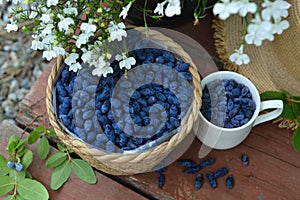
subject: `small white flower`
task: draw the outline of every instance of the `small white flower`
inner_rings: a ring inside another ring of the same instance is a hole
[[[121,41],[123,36],[125,37],[127,36],[127,32],[123,29],[125,29],[125,24],[122,22],[118,24],[115,24],[112,20],[109,25],[108,30],[110,34],[110,37],[112,41],[116,40]]]
[[[43,36],[50,35],[52,34],[52,29],[53,31],[54,25],[52,24],[47,24],[45,28],[43,29],[41,33]]]
[[[69,70],[72,71],[76,72],[83,67],[77,62],[78,57],[79,59],[79,54],[75,53],[72,53],[68,55],[67,56],[64,62],[69,66]]]
[[[56,36],[54,35],[48,35],[43,38],[41,39],[43,39],[42,42],[44,45],[49,45],[53,44],[53,43],[56,38]]]
[[[81,30],[86,33],[93,33],[95,32],[97,27],[95,26],[97,25],[92,24],[93,22],[92,18],[91,20],[90,18],[89,23],[82,23],[80,27],[80,31]]]
[[[235,53],[232,54],[229,59],[233,62],[238,65],[247,64],[249,64],[250,60],[249,56],[248,55],[243,53],[244,44],[243,46],[242,44],[238,50],[236,48]]]
[[[121,62],[119,62],[120,69],[126,68],[127,69],[131,69],[131,66],[136,64],[136,61],[134,57],[127,57],[125,53],[122,53],[122,55],[117,54],[115,57],[116,60]]]
[[[18,30],[18,25],[16,24],[7,24],[5,28],[3,29],[6,29],[7,32],[16,31]]]
[[[47,7],[56,6],[58,4],[58,0],[47,0]]]
[[[131,8],[132,4],[132,2],[130,2],[127,6],[123,7],[121,12],[119,16],[121,18],[122,17],[124,19],[127,17],[129,9]]]
[[[269,21],[262,21],[258,13],[255,17],[256,18],[252,19],[252,23],[248,25],[247,30],[248,32],[245,37],[245,41],[249,44],[256,44],[254,45],[259,46],[261,45],[263,40],[268,39],[269,41],[273,41],[274,40],[274,36],[272,33],[272,23]]]
[[[65,14],[70,14],[68,15],[73,14],[76,16],[78,15],[78,13],[77,8],[73,7],[71,7],[71,4],[69,0],[67,3],[67,8],[64,8],[63,10]]]
[[[95,68],[92,72],[93,75],[102,76],[106,77],[108,73],[109,74],[114,72],[113,71],[112,67],[109,66],[109,62],[107,66],[108,67],[102,67],[104,68],[99,67],[95,67]]]
[[[181,11],[180,0],[168,0],[168,4],[165,10],[165,15],[168,17],[173,17],[175,15],[180,15],[181,13]]]
[[[234,10],[238,8],[234,8],[233,11],[231,11],[232,7],[232,5],[230,1],[231,0],[221,0],[222,3],[216,3],[214,6],[213,11],[214,15],[219,15],[219,18],[223,20],[227,19],[230,15],[231,13],[232,15],[232,12],[238,12],[236,11]]]
[[[249,2],[249,0],[241,0],[239,1],[232,1],[230,4],[230,12],[233,14],[239,13],[240,16],[244,17],[248,14],[246,13],[255,13],[257,9],[257,7],[256,3],[252,2]]]
[[[59,55],[64,56],[66,53],[65,49],[63,47],[55,46],[54,45],[53,50],[57,55]]]
[[[154,13],[158,13],[156,14],[163,16],[164,14],[164,5],[169,1],[166,0],[161,3],[158,3],[154,11]]]
[[[283,31],[289,28],[289,24],[290,25],[288,21],[286,20],[279,21],[275,20],[275,22],[272,27],[272,33],[275,34],[282,34]]]
[[[59,19],[62,20],[58,23],[58,27],[59,31],[65,31],[65,34],[69,34],[69,27],[71,24],[75,24],[72,18],[68,17],[66,18],[65,19],[62,15],[58,14]]]
[[[82,54],[81,58],[84,63],[88,63],[91,59],[92,57],[92,53],[93,55],[92,51],[89,51],[82,49],[84,53]]]
[[[76,41],[76,45],[79,49],[81,46],[81,45],[86,44],[91,36],[94,34],[90,33],[83,33],[78,36],[74,36],[74,38],[78,39]]]
[[[23,3],[23,0],[13,0],[13,2],[12,0],[13,4]]]
[[[36,35],[31,36],[35,39],[33,40],[32,41],[31,49],[35,50],[39,50],[37,49],[42,50],[44,49],[44,45],[43,42],[40,41],[40,37]]]
[[[41,21],[46,24],[46,23],[50,23],[51,22],[51,18],[50,14],[46,13],[42,14],[42,15],[40,19],[40,21]]]
[[[29,17],[29,19],[35,19],[33,18],[37,17],[38,13],[35,11],[31,11]]]
[[[47,59],[49,61],[53,58],[57,57],[57,54],[52,50],[54,49],[49,49],[44,51],[43,52],[43,56],[42,57]]]
[[[283,17],[287,17],[288,15],[288,10],[291,6],[292,5],[283,0],[275,0],[274,2],[268,1],[270,0],[265,0],[263,4],[262,5],[265,9],[262,10],[262,18],[265,20],[269,20],[272,18],[278,20],[282,19],[280,18]]]

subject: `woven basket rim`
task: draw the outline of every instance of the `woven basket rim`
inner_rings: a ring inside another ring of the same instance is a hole
[[[117,175],[126,175],[140,173],[144,171],[135,172],[130,170],[126,171],[110,167],[110,163],[116,163],[121,164],[125,162],[138,163],[144,159],[148,159],[152,156],[157,156],[164,152],[169,152],[184,139],[187,134],[191,131],[193,124],[198,117],[198,113],[201,105],[201,97],[202,93],[200,76],[194,63],[191,58],[183,49],[180,45],[176,43],[170,38],[155,30],[137,28],[143,33],[163,41],[170,47],[177,50],[179,56],[184,60],[190,64],[189,70],[192,76],[194,91],[193,90],[194,99],[192,103],[192,109],[187,118],[188,118],[186,124],[182,125],[180,131],[170,138],[171,139],[161,144],[154,148],[150,149],[138,154],[130,154],[112,153],[108,154],[95,148],[88,147],[84,142],[80,141],[65,133],[55,117],[52,104],[52,91],[55,78],[63,61],[63,57],[58,57],[56,62],[53,66],[48,81],[46,92],[46,105],[50,123],[53,127],[59,138],[62,142],[69,146],[81,157],[91,164],[95,168],[110,174]]]

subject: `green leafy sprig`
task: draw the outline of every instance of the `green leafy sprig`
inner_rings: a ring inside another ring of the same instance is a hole
[[[261,99],[264,100],[273,100],[278,99],[283,101],[283,105],[284,105],[282,114],[279,116],[285,119],[293,120],[295,123],[295,130],[292,139],[293,144],[294,148],[297,152],[300,151],[300,97],[291,95],[288,91],[284,90],[280,91],[267,91],[261,94]]]
[[[45,159],[49,156],[50,148],[49,137],[57,137],[53,129],[47,129],[43,126],[38,126],[26,136],[25,131],[20,135],[14,134],[9,139],[6,150],[9,155],[9,159],[6,159],[5,156],[0,154],[0,196],[7,195],[3,200],[49,200],[49,193],[42,183],[33,179],[31,174],[28,170],[28,168],[31,164],[33,159],[33,152],[25,145],[26,143],[30,145],[37,143],[37,149],[36,147],[37,154],[40,159]],[[54,168],[51,177],[51,181],[50,185],[51,189],[56,190],[60,188],[69,178],[72,170],[77,177],[86,182],[91,184],[95,184],[97,180],[94,172],[91,166],[86,162],[80,159],[75,159],[70,156],[74,152],[68,147],[59,142],[57,144],[59,151],[48,158],[45,164],[47,168]]]

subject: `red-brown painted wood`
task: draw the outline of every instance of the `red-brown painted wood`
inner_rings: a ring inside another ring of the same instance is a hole
[[[60,189],[56,191],[51,190],[50,187],[51,169],[47,169],[45,166],[45,161],[39,159],[35,150],[36,144],[28,147],[34,152],[34,158],[32,163],[28,170],[29,170],[34,178],[44,184],[48,190],[51,200],[64,200],[68,199],[77,200],[81,200],[85,199],[92,200],[97,200],[101,199],[110,200],[122,199],[131,200],[140,200],[147,199],[142,196],[122,185],[100,173],[96,171],[96,176],[98,181],[96,184],[92,185],[86,183],[77,178],[73,173],[70,178],[66,184]],[[8,138],[13,134],[21,134],[22,130],[11,124],[7,121],[3,121],[0,127],[0,153],[6,155],[5,148],[7,145]],[[58,151],[52,147],[51,150],[50,155]]]

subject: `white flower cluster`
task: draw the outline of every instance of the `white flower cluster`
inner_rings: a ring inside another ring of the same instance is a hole
[[[244,47],[245,43],[260,46],[264,40],[274,41],[274,34],[280,34],[289,27],[289,21],[282,19],[288,17],[288,10],[291,5],[284,0],[276,0],[272,1],[268,0],[264,0],[262,4],[257,6],[256,1],[252,2],[249,0],[221,0],[221,2],[215,4],[213,11],[214,14],[219,16],[220,19],[225,20],[232,14],[238,14],[242,17],[247,18],[248,13],[255,15],[251,22],[247,24],[247,28],[243,35],[244,39],[239,49],[235,49],[237,51],[230,56],[230,60],[238,65],[244,64],[248,64],[250,60],[249,56],[243,52]],[[260,7],[262,9],[257,9]]]
[[[68,65],[70,70],[77,72],[83,66],[78,62],[81,60],[86,63],[95,68],[92,73],[99,76],[106,76],[110,73],[114,72],[108,61],[111,57],[108,48],[102,48],[104,43],[116,41],[120,41],[127,36],[125,24],[122,22],[117,23],[118,17],[125,19],[133,1],[128,2],[122,9],[119,15],[115,14],[116,19],[109,15],[104,23],[102,17],[102,23],[99,29],[99,23],[103,9],[100,5],[100,1],[95,1],[93,5],[97,5],[97,8],[87,6],[79,8],[76,1],[66,1],[63,6],[59,4],[58,0],[41,0],[30,3],[30,9],[15,13],[16,16],[27,16],[26,19],[31,19],[36,25],[33,31],[33,39],[31,48],[34,50],[42,50],[44,59],[50,60],[58,56],[65,56],[64,62]],[[130,69],[135,63],[133,56],[128,58],[126,53],[121,52],[122,56],[118,55],[115,57],[120,63],[120,68]],[[17,24],[17,19],[8,24],[5,28],[7,32],[16,31],[20,28]],[[29,0],[13,0],[12,3],[18,5],[21,3],[29,3]],[[91,17],[88,14],[93,8],[98,13],[98,19],[94,13]],[[0,5],[4,1],[0,0]],[[103,49],[108,50],[105,53]],[[85,18],[83,14],[87,16]]]
[[[166,0],[162,2],[157,4],[156,9],[155,7],[154,13],[158,13],[156,14],[163,16],[164,14],[168,17],[173,17],[175,15],[180,15],[181,13],[181,7],[180,0]],[[167,3],[167,6],[165,10],[164,11],[164,7]]]

